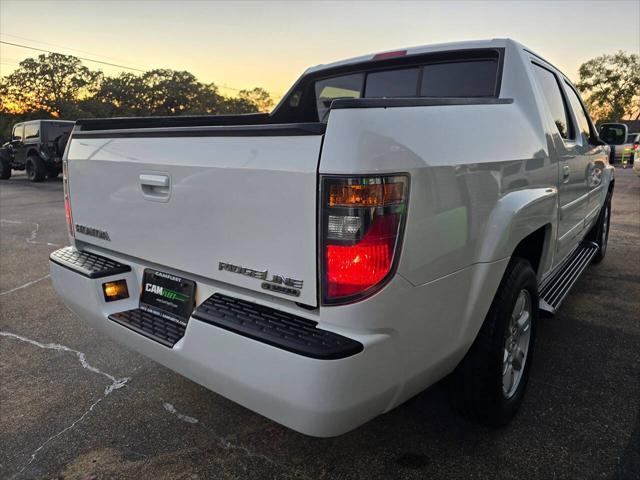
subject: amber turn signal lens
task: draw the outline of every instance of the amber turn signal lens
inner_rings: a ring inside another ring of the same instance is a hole
[[[328,202],[330,207],[381,207],[394,204],[402,203],[404,200],[404,182],[386,183],[382,183],[378,182],[351,184],[334,184],[330,185]]]
[[[129,298],[128,288],[127,287],[126,280],[119,280],[117,281],[104,283],[102,286],[105,301],[109,302],[117,300]]]

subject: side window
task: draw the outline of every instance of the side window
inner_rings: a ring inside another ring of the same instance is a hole
[[[19,125],[15,125],[13,131],[12,136],[12,140],[15,141],[17,140],[22,141],[23,139],[23,124],[17,124]]]
[[[582,134],[586,143],[588,143],[591,136],[590,125],[587,115],[577,93],[572,86],[565,82],[567,87],[569,102],[577,120],[580,133]]]
[[[331,104],[332,100],[338,98],[360,98],[362,92],[364,81],[364,73],[347,75],[320,80],[315,83],[315,93],[317,105],[318,117],[320,121],[325,121]]]
[[[365,97],[371,98],[388,97],[386,98],[401,97],[415,97],[417,94],[417,88],[419,68],[412,68],[410,69],[402,69],[368,73],[366,81]]]
[[[27,123],[26,125],[25,123],[24,134],[25,140],[31,139],[35,139],[39,138],[39,123]]]
[[[536,80],[543,92],[548,107],[558,131],[563,139],[568,139],[573,138],[573,129],[571,121],[568,115],[564,100],[560,88],[560,86],[554,73],[534,63],[533,70]]]

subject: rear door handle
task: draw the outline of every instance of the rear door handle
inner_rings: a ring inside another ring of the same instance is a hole
[[[169,200],[171,188],[171,183],[170,176],[166,174],[154,173],[141,173],[139,176],[140,187],[145,198],[152,201],[166,202]]]
[[[570,169],[569,165],[564,165],[562,168],[562,175],[563,183],[567,183],[569,179],[570,173]]]

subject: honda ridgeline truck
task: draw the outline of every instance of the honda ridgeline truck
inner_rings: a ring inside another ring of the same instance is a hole
[[[483,424],[500,425],[511,419],[521,403],[532,363],[539,313],[554,312],[588,263],[600,261],[606,253],[614,170],[608,163],[609,147],[601,142],[577,91],[565,75],[541,57],[510,39],[426,46],[366,56],[307,69],[270,115],[97,119],[77,121],[64,158],[65,207],[71,245],[50,255],[54,288],[71,309],[98,329],[133,349],[244,406],[300,432],[321,437],[340,435],[399,405],[446,376],[455,409]]]

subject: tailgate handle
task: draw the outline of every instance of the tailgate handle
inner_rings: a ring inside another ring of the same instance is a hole
[[[146,199],[153,201],[157,201],[164,202],[168,201],[170,194],[170,184],[171,184],[169,175],[161,174],[144,173],[139,175],[139,181],[142,192]]]
[[[170,179],[169,181],[169,176],[165,175],[140,174],[139,178],[140,180],[140,184],[144,186],[155,187],[169,187]]]

